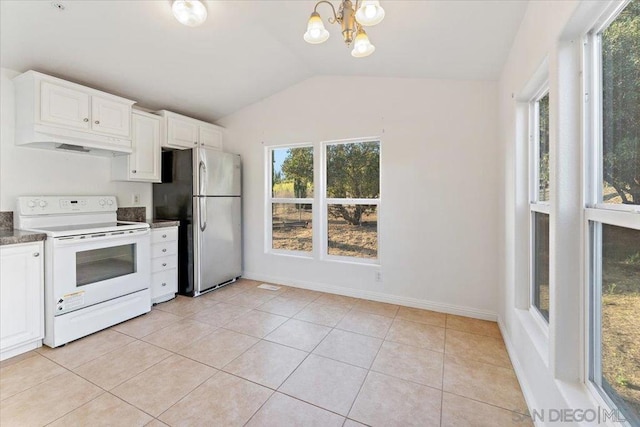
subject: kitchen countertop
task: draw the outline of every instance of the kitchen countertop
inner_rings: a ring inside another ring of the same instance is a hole
[[[147,222],[153,230],[154,227],[155,228],[161,228],[179,226],[181,223],[177,220],[154,219],[148,219],[144,222]]]
[[[152,228],[161,228],[179,226],[180,222],[177,220],[155,219],[146,218],[146,209],[143,207],[120,207],[117,211],[117,218],[122,221],[145,222]]]
[[[7,245],[24,243],[40,241],[46,240],[46,234],[42,233],[27,231],[20,230],[16,229],[0,229],[0,246]]]

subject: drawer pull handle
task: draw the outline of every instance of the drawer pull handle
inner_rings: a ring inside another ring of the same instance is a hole
[[[167,266],[167,263],[162,263],[162,265],[163,267]]]
[[[164,286],[162,287],[166,286],[166,284],[164,281],[161,286]]]
[[[101,121],[97,120],[93,123],[98,124],[100,124],[100,122]]]
[[[165,248],[161,250],[163,251],[161,252],[165,252],[168,250]]]
[[[162,238],[166,238],[167,236],[168,235],[164,234],[163,233]]]

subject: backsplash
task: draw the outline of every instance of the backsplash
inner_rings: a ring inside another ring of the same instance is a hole
[[[8,229],[12,230],[14,228],[13,223],[13,211],[1,211],[0,214],[0,229]]]
[[[142,222],[146,221],[146,207],[122,207],[117,209],[117,219],[121,221],[125,221]]]

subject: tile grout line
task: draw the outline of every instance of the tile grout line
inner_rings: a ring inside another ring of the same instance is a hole
[[[94,398],[70,410],[59,417],[45,424],[45,426],[51,425],[53,423],[57,421],[78,409],[84,406],[97,399],[105,394],[109,394],[108,391],[101,389],[102,393],[99,394]]]
[[[443,412],[444,390],[444,385],[445,365],[446,343],[447,336],[446,319],[445,321],[445,334],[444,338],[443,359],[442,367],[441,386],[441,398],[440,417],[440,421],[439,423],[440,427],[442,427],[443,419]]]
[[[366,381],[376,360],[390,330],[397,316],[399,309],[397,309],[395,314],[390,325],[388,327],[383,338],[381,343],[371,364],[359,389],[355,396],[353,401],[350,406],[349,411],[347,411],[347,417],[349,416],[363,388]]]

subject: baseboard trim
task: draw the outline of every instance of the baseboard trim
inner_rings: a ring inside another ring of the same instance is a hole
[[[510,359],[524,397],[529,413],[531,413],[531,408],[538,408],[535,398],[518,357],[515,349],[508,334],[502,318],[498,316],[497,322]],[[533,422],[536,427],[542,426],[539,422]]]
[[[247,279],[268,282],[276,284],[330,293],[394,304],[439,312],[492,321],[497,321],[498,318],[497,313],[468,307],[436,302],[414,298],[392,295],[384,293],[346,288],[338,286],[322,283],[306,281],[293,280],[283,277],[270,276],[251,272],[245,272],[242,277]]]

